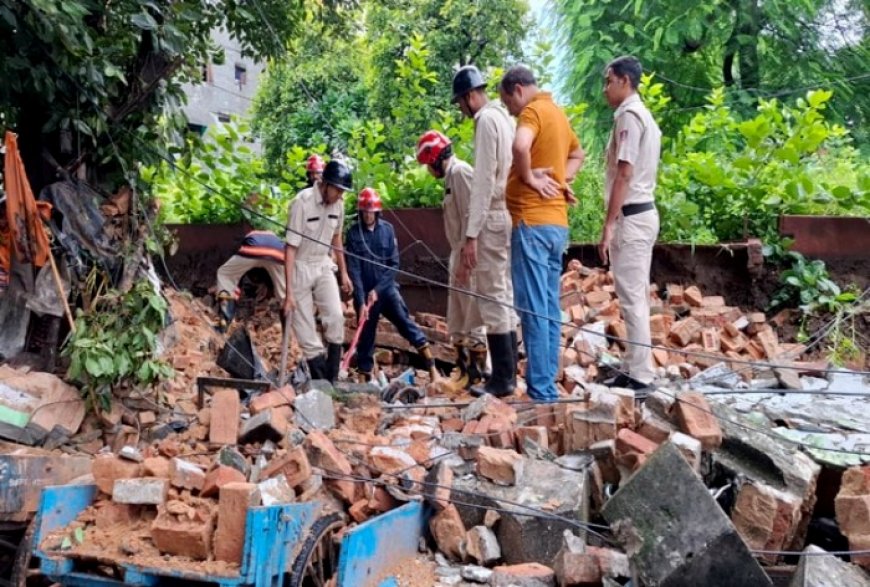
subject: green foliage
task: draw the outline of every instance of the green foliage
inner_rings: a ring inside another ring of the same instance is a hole
[[[823,260],[809,260],[799,253],[793,251],[786,254],[786,262],[790,261],[791,266],[780,274],[781,287],[775,294],[771,304],[772,307],[789,306],[797,306],[807,315],[819,310],[834,313],[843,307],[856,301],[857,297],[855,293],[851,291],[843,292],[839,286],[831,279]]]
[[[95,300],[89,311],[79,310],[75,330],[62,352],[71,359],[67,378],[80,385],[90,410],[108,409],[113,388],[120,385],[146,386],[172,375],[173,371],[167,363],[157,357],[158,334],[163,328],[167,310],[166,300],[155,290],[153,284],[146,280],[138,281],[128,292],[110,291]]]
[[[150,186],[152,195],[161,203],[159,219],[162,223],[183,224],[212,223],[233,223],[246,220],[253,226],[272,230],[276,227],[268,219],[281,217],[286,211],[290,196],[296,193],[300,181],[304,181],[305,155],[296,154],[297,160],[287,159],[298,178],[288,172],[281,185],[287,190],[273,189],[271,182],[266,180],[265,163],[248,145],[249,127],[246,122],[236,121],[211,127],[203,138],[193,134],[188,135],[185,148],[173,150],[173,164],[162,161],[154,166],[145,166],[140,169],[140,178]],[[239,206],[243,202],[255,212],[245,211]]]
[[[756,236],[768,242],[776,240],[778,216],[784,214],[870,215],[870,165],[852,146],[844,127],[826,121],[824,112],[832,94],[825,90],[812,91],[791,106],[773,100],[761,100],[754,115],[743,118],[726,104],[724,91],[716,89],[708,98],[708,107],[695,115],[663,149],[657,197],[662,218],[662,240],[710,243]]]
[[[0,111],[5,112],[9,123],[22,137],[22,143],[33,145],[24,155],[35,154],[34,160],[24,160],[29,170],[42,168],[41,144],[63,164],[82,156],[93,173],[100,169],[99,179],[112,179],[112,173],[131,169],[136,161],[156,162],[155,153],[165,153],[165,146],[179,140],[187,122],[180,109],[183,101],[182,82],[199,78],[202,64],[222,58],[210,39],[213,30],[223,27],[239,40],[246,54],[261,56],[277,55],[282,49],[271,36],[263,33],[264,18],[280,38],[292,37],[304,13],[304,3],[298,0],[258,0],[255,5],[228,0],[180,0],[169,2],[130,0],[99,2],[92,0],[0,0],[0,79]]]
[[[433,201],[436,185],[408,161],[420,134],[432,127],[445,131],[453,140],[472,136],[467,122],[461,122],[457,108],[450,102],[453,68],[472,62],[485,71],[523,57],[522,47],[529,23],[525,0],[494,0],[482,3],[432,0],[361,2],[346,35],[325,35],[319,22],[306,23],[301,37],[290,46],[287,57],[269,68],[255,103],[254,128],[262,137],[269,175],[279,178],[286,153],[295,147],[312,148],[325,143],[329,152],[347,153],[357,164],[355,171],[364,181],[359,185],[382,183],[406,205]],[[538,54],[547,48],[539,43]],[[470,146],[458,146],[467,153]],[[376,158],[366,161],[370,153]]]
[[[850,126],[862,142],[867,138],[870,95],[865,90],[869,79],[847,81],[865,73],[870,51],[870,15],[865,0],[804,0],[765,2],[757,0],[633,0],[625,3],[606,0],[557,0],[550,20],[567,50],[562,88],[574,101],[594,104],[594,113],[586,128],[597,145],[607,136],[602,132],[609,120],[608,108],[601,96],[603,67],[617,55],[633,54],[641,60],[646,70],[666,76],[676,108],[662,126],[666,135],[675,132],[702,102],[709,88],[726,87],[729,106],[752,111],[758,98],[800,94],[795,88],[824,87],[836,90],[837,97],[832,105],[834,119]]]

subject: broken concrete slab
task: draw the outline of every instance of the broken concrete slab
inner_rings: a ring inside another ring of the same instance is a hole
[[[552,569],[541,564],[533,562],[529,563],[500,566],[494,568],[490,581],[491,587],[555,587],[555,575]]]
[[[495,562],[501,558],[501,550],[496,536],[492,530],[485,526],[476,526],[467,531],[466,536],[466,554],[481,565],[489,565]]]
[[[500,486],[471,474],[454,480],[451,497],[461,503],[456,506],[466,527],[471,528],[483,524],[487,508],[500,508],[500,519],[495,529],[504,562],[511,564],[536,561],[546,564],[551,563],[562,545],[562,532],[567,529],[582,533],[570,520],[584,522],[588,520],[588,503],[589,491],[586,473],[568,470],[546,461],[524,459],[524,483],[514,486]]]
[[[870,587],[870,575],[855,565],[846,562],[832,555],[824,555],[826,551],[814,545],[809,545],[803,551],[806,556],[802,556],[789,587],[827,587],[831,586],[846,587]]]
[[[296,423],[307,432],[314,429],[329,430],[336,426],[334,404],[332,398],[320,389],[314,388],[296,397],[293,403],[296,414]]]
[[[626,551],[639,577],[645,584],[667,586],[689,585],[754,587],[772,584],[730,522],[675,445],[665,442],[604,506],[602,513]]]

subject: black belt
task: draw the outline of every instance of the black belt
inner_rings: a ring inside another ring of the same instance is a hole
[[[624,217],[630,216],[655,209],[655,203],[651,201],[649,202],[637,203],[624,205],[621,210]]]

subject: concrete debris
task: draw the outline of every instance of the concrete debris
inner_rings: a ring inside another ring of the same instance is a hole
[[[125,479],[119,479],[115,481],[112,493],[112,498],[116,503],[136,505],[159,505],[165,502],[168,492],[169,484],[167,479],[161,478],[145,478]]]
[[[293,403],[297,418],[296,422],[304,431],[310,431],[314,429],[327,430],[334,428],[336,423],[334,405],[331,397],[319,389],[313,389],[296,397]]]
[[[324,380],[256,393],[223,388],[196,398],[196,376],[227,376],[214,362],[222,341],[193,314],[200,311],[171,295],[177,339],[167,347],[178,377],[161,385],[156,401],[133,395],[114,399],[111,409],[44,436],[66,452],[94,455],[91,475],[101,494],[77,521],[87,532],[109,528],[121,535],[138,524],[144,540],[172,565],[178,557],[209,563],[240,564],[249,508],[316,500],[324,512],[343,511],[349,524],[361,524],[412,500],[426,499],[432,513],[424,546],[435,551],[437,585],[478,583],[496,586],[623,585],[630,574],[629,559],[640,581],[653,585],[770,585],[750,550],[795,550],[804,548],[821,469],[813,459],[841,468],[862,463],[862,458],[823,450],[870,436],[870,418],[862,397],[775,394],[769,387],[829,391],[847,387],[867,391],[867,382],[858,375],[818,378],[826,363],[795,363],[802,349],[782,342],[763,315],[747,314],[696,287],[666,284],[667,297],[653,293],[651,325],[659,374],[681,382],[645,395],[595,384],[624,354],[625,327],[610,273],[572,263],[561,282],[563,310],[574,326],[565,326],[558,384],[564,403],[518,407],[492,396],[471,399],[462,389],[428,384],[428,374],[408,369],[401,352],[379,352],[378,368],[386,381],[397,378],[427,392],[413,408],[381,405],[383,397],[345,385],[337,391]],[[837,523],[853,549],[870,548],[870,490],[862,484],[866,469],[848,469],[835,502]],[[267,372],[280,360],[281,332],[275,303],[248,319],[251,341]],[[607,519],[626,552],[604,547],[583,529],[591,507]],[[440,318],[418,313],[417,322],[426,324],[436,359],[454,361]],[[378,343],[399,350],[408,346],[383,320],[378,326]],[[778,361],[777,368],[749,376],[742,360]],[[134,557],[144,550],[131,531],[116,550]],[[809,456],[786,441],[788,437],[812,444]],[[765,565],[781,562],[779,556],[756,557]],[[0,389],[0,421],[9,403]],[[746,428],[773,430],[781,439]],[[301,357],[294,345],[290,360]]]
[[[803,551],[805,555],[801,557],[797,568],[788,587],[826,587],[831,586],[870,587],[870,576],[859,568],[832,555],[823,555],[826,551],[814,545],[809,545]]]
[[[734,528],[680,452],[672,443],[664,443],[605,505],[602,512],[628,555],[642,582],[653,585],[729,585],[760,586],[772,584]]]

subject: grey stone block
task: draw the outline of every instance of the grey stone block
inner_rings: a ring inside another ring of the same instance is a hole
[[[455,503],[466,528],[483,525],[487,507],[502,509],[499,520],[493,528],[501,548],[502,560],[508,564],[535,562],[551,565],[562,545],[562,532],[567,529],[579,534],[584,534],[578,527],[562,518],[584,522],[588,521],[589,490],[586,473],[567,470],[549,462],[526,459],[524,482],[516,486],[499,486],[475,475],[454,479],[451,498],[461,503]]]
[[[701,585],[708,587],[760,587],[772,584],[730,522],[678,449],[670,443],[666,443],[651,456],[645,465],[632,476],[606,504],[602,512],[624,548],[644,585],[670,587]]]

